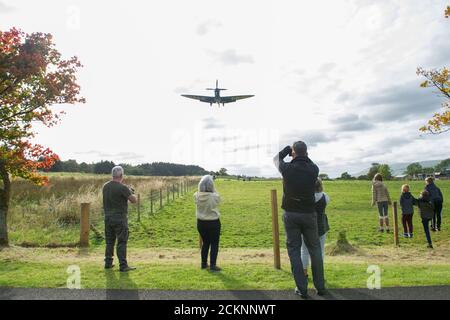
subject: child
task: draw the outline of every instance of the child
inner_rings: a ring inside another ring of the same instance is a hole
[[[432,225],[431,230],[434,231],[441,231],[441,218],[443,203],[443,196],[441,191],[436,185],[433,178],[431,177],[427,177],[426,180],[426,185],[425,189],[429,192],[431,200],[434,206],[434,214],[432,220]]]
[[[220,234],[221,229],[220,214],[218,207],[220,201],[220,197],[215,188],[213,178],[211,175],[206,175],[201,178],[198,188],[198,191],[194,195],[196,207],[197,228],[202,240],[201,257],[201,269],[208,269],[207,259],[208,261],[208,252],[210,255],[210,262],[209,271],[221,271],[221,268],[216,265],[219,248]]]
[[[400,199],[400,204],[402,212],[402,221],[404,232],[402,237],[409,238],[413,238],[413,217],[414,209],[413,205],[418,201],[411,195],[409,185],[406,184],[402,186],[402,193]]]
[[[329,196],[323,192],[323,186],[322,182],[320,178],[318,178],[315,185],[315,207],[317,215],[317,219],[318,231],[320,242],[322,254],[322,258],[324,259],[324,249],[326,237],[326,234],[329,230],[328,218],[325,212],[325,209],[330,200]],[[310,257],[309,252],[302,238],[301,254],[301,258],[304,271],[305,275],[308,276],[308,269]]]
[[[431,198],[428,191],[424,190],[421,194],[421,195],[417,201],[417,206],[418,206],[421,217],[424,230],[428,244],[428,248],[433,248],[430,234],[429,223],[434,215],[434,206],[431,200]]]
[[[389,225],[388,212],[388,207],[391,203],[390,196],[387,187],[382,183],[383,179],[381,174],[377,173],[374,177],[372,187],[372,206],[378,205],[379,217],[379,226],[380,224],[379,231],[384,233],[383,221],[386,227],[386,232],[390,231]]]

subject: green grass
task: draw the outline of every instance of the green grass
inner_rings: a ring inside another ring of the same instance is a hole
[[[428,250],[418,212],[414,215],[415,239],[400,239],[400,249],[394,249],[392,234],[377,232],[378,216],[377,209],[371,207],[371,183],[366,181],[327,181],[324,186],[332,201],[327,209],[331,229],[326,243],[331,244],[336,240],[339,231],[345,230],[349,241],[367,253],[354,260],[343,258],[329,259],[325,266],[328,286],[338,288],[365,287],[368,276],[366,270],[369,263],[381,264],[382,272],[382,286],[450,285],[450,271],[449,262],[445,260],[449,249],[450,240],[447,214],[449,206],[450,181],[439,181],[438,184],[444,194],[443,231],[431,234],[436,248],[433,252]],[[86,288],[147,288],[176,290],[181,289],[292,289],[293,282],[288,263],[283,261],[283,270],[273,270],[270,256],[263,262],[247,261],[243,255],[241,263],[233,262],[224,263],[224,273],[214,274],[199,270],[197,253],[186,253],[189,257],[188,261],[161,262],[157,259],[142,258],[131,261],[140,268],[127,276],[115,271],[105,273],[102,269],[101,252],[104,246],[104,240],[97,240],[91,231],[91,250],[99,256],[87,261],[74,257],[73,262],[82,268],[82,286]],[[271,222],[270,189],[277,189],[280,206],[282,193],[280,180],[247,182],[226,180],[217,180],[216,186],[223,199],[220,209],[222,225],[221,248],[249,248],[265,250],[272,248],[272,226]],[[144,198],[141,219],[138,223],[135,208],[130,209],[129,224],[130,228],[129,251],[135,253],[150,250],[182,249],[198,248],[198,237],[192,192],[176,199],[154,214],[150,214],[148,199]],[[34,255],[33,250],[23,255],[19,254],[8,258],[0,256],[0,286],[25,287],[65,287],[67,276],[66,270],[71,261],[70,256],[65,262],[44,258],[30,261],[29,257]],[[25,241],[42,245],[50,243],[73,243],[79,240],[79,229],[77,225],[63,227],[50,223],[46,226],[38,228],[22,228],[17,225],[10,225],[10,237],[14,245]],[[399,199],[402,181],[386,182],[394,201]],[[416,196],[423,188],[423,182],[410,182],[412,193]],[[280,210],[280,245],[284,248],[284,233]],[[99,230],[103,230],[103,223],[98,217],[94,222]],[[399,230],[402,231],[399,214]]]
[[[270,201],[270,189],[277,189],[280,207],[282,194],[281,181],[253,181],[249,182],[218,180],[216,186],[222,197],[222,203],[220,208],[222,225],[221,246],[229,248],[270,248],[272,244],[272,233]],[[331,229],[328,235],[328,243],[335,241],[339,231],[345,230],[350,243],[359,246],[368,247],[393,245],[393,235],[377,232],[378,218],[377,208],[371,208],[371,184],[366,181],[325,181],[325,191],[331,196],[331,202],[327,208],[327,212]],[[131,208],[129,217],[130,233],[129,246],[141,248],[156,247],[191,248],[198,244],[198,234],[196,228],[195,208],[192,192],[166,206],[160,211],[150,215],[149,203],[144,197],[141,222],[138,222],[135,208]],[[49,242],[59,242],[63,243],[76,242],[79,236],[79,226],[59,227],[51,224],[48,228],[30,229],[16,228],[13,224],[10,228],[11,243],[32,242],[43,245]],[[449,239],[447,212],[450,205],[450,181],[439,181],[439,185],[445,197],[443,216],[443,232],[431,234],[435,245],[448,245]],[[418,212],[414,216],[415,239],[400,239],[402,247],[423,247],[425,239]],[[402,181],[386,182],[394,201],[399,199]],[[416,195],[423,189],[423,182],[410,182],[412,193]],[[105,242],[96,240],[91,232],[91,245],[96,246],[103,246]],[[280,242],[284,245],[284,233],[280,210]],[[98,229],[103,230],[103,224],[98,214],[95,221]],[[399,212],[399,231],[402,232],[401,216]],[[390,208],[390,217],[392,217],[392,208]]]
[[[282,193],[280,181],[258,181],[250,182],[218,180],[217,187],[223,201],[220,208],[222,225],[221,246],[231,248],[239,247],[256,248],[268,248],[272,246],[272,231],[270,201],[270,189],[277,189],[279,198],[278,202],[280,207]],[[327,209],[331,229],[328,235],[328,243],[336,240],[338,232],[342,230],[346,230],[349,241],[358,246],[380,246],[393,244],[393,235],[377,232],[378,220],[378,214],[377,209],[371,207],[371,186],[369,182],[353,181],[334,181],[325,183],[325,191],[331,196],[331,202]],[[190,248],[198,243],[198,235],[196,230],[195,207],[191,195],[175,202],[156,214],[144,217],[139,224],[134,217],[130,218],[130,245],[138,247],[165,247]],[[409,247],[424,246],[425,238],[418,212],[414,215],[415,239],[400,239],[402,246]],[[443,232],[431,234],[436,245],[448,244],[449,236],[445,211],[450,207],[448,195],[444,202],[443,225]],[[402,182],[387,182],[393,200],[399,199]],[[423,182],[412,182],[410,187],[415,195],[423,188]],[[439,182],[444,195],[450,194],[450,181]],[[281,217],[282,213],[281,208],[279,213],[280,241],[284,245],[284,232]],[[401,220],[401,215],[399,212],[399,229],[402,233]],[[390,215],[392,218],[392,211],[390,207]]]
[[[222,273],[213,273],[199,269],[197,265],[185,264],[169,265],[165,264],[145,263],[137,264],[137,270],[127,274],[120,273],[116,270],[103,271],[99,264],[83,263],[79,264],[81,272],[81,288],[135,289],[140,288],[174,290],[240,290],[263,289],[292,289],[293,281],[290,272],[286,267],[281,270],[275,270],[271,265],[255,264],[235,264],[227,265]],[[38,287],[55,288],[66,287],[68,276],[66,264],[48,262],[44,263],[16,262],[4,262],[0,264],[0,286],[17,287]],[[395,286],[450,285],[450,271],[447,265],[415,266],[381,265],[381,286]],[[366,282],[370,274],[366,272],[368,265],[364,264],[325,264],[325,270],[328,288],[361,288],[366,287]]]

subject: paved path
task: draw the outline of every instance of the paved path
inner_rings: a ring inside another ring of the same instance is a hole
[[[258,291],[252,290],[224,291],[220,290],[214,291],[177,291],[153,290],[82,289],[80,290],[58,289],[30,288],[12,288],[0,287],[0,300],[72,300],[125,300],[129,299],[138,300],[218,300],[290,300],[301,299],[292,292],[294,291],[280,290],[264,290]],[[421,300],[425,299],[450,300],[450,286],[425,286],[423,287],[405,287],[383,288],[379,290],[359,289],[331,289],[329,294],[325,299],[338,300],[380,300],[403,299]],[[311,293],[312,299],[324,299],[316,295],[313,290]]]

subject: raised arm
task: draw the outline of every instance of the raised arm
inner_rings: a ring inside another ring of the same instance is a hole
[[[280,173],[283,174],[284,171],[287,165],[287,164],[283,159],[287,156],[292,154],[292,150],[291,146],[287,146],[277,154],[273,159],[275,166]]]

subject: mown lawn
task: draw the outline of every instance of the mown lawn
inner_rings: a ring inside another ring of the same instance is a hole
[[[137,263],[138,270],[124,274],[114,270],[102,270],[100,263],[79,263],[73,262],[81,268],[81,288],[135,289],[140,288],[174,290],[238,290],[263,289],[293,289],[293,280],[288,266],[284,266],[282,270],[275,270],[271,265],[263,264],[232,264],[226,265],[222,273],[213,273],[199,269],[198,265],[188,264],[173,264]],[[69,275],[67,272],[68,264],[49,262],[35,262],[3,261],[0,265],[0,287],[35,287],[58,288],[66,287]],[[399,286],[450,285],[450,272],[448,265],[418,266],[387,265],[381,265],[381,286]],[[367,280],[370,275],[367,271],[368,264],[352,264],[341,263],[337,264],[325,264],[325,271],[328,288],[362,288],[367,286]]]

